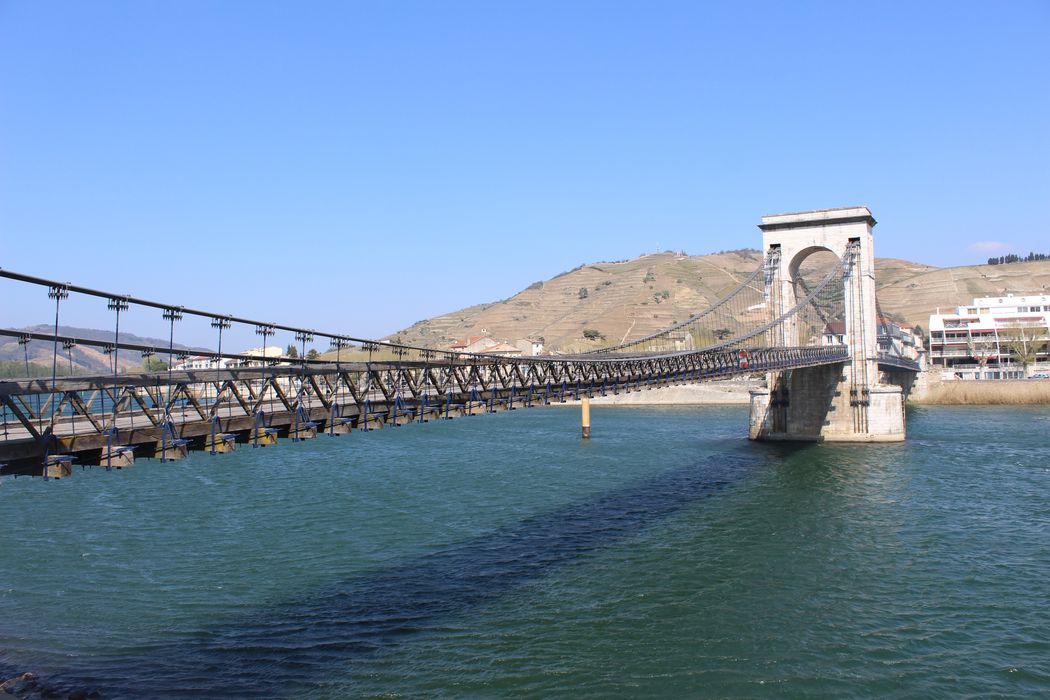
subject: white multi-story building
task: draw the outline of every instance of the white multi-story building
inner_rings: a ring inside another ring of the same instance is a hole
[[[236,361],[227,358],[217,359],[194,355],[189,356],[172,366],[172,370],[179,371],[199,370],[212,369],[224,369],[231,363]]]
[[[261,348],[254,348],[241,352],[243,358],[229,357],[215,358],[193,355],[188,356],[172,366],[172,370],[181,371],[236,368],[241,367],[264,366],[285,358],[284,351],[278,346],[268,346]]]
[[[1050,361],[1050,295],[1022,295],[1006,294],[1002,296],[974,298],[972,305],[958,307],[949,313],[941,313],[939,308],[929,319],[930,364],[944,368],[946,375],[964,379],[987,379],[1024,378],[1026,367],[1029,375]]]

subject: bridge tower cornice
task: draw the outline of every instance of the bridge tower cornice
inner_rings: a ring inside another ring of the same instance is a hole
[[[766,215],[762,217],[762,223],[757,226],[764,232],[796,228],[811,228],[816,225],[826,226],[848,224],[865,223],[871,228],[877,223],[867,206],[853,207],[826,209],[803,212],[795,212]]]

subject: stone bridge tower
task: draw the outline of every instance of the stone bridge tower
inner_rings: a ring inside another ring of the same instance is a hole
[[[767,389],[751,392],[750,438],[757,440],[835,441],[878,442],[905,439],[903,395],[900,387],[880,384],[877,356],[878,350],[872,227],[877,223],[866,206],[764,216],[759,227],[763,232],[763,248],[767,254],[776,248],[780,253],[776,268],[766,272],[766,295],[773,317],[783,316],[805,297],[799,272],[802,263],[815,252],[829,251],[840,258],[849,254],[850,263],[844,276],[845,340],[851,358],[842,364],[773,372],[767,376]],[[777,345],[799,345],[799,331],[793,318],[778,328]]]

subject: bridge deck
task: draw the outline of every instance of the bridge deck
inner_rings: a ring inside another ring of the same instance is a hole
[[[844,362],[842,347],[750,349],[743,363],[738,350],[708,351],[649,357],[614,357],[547,360],[491,358],[487,365],[470,358],[458,364],[435,365],[423,362],[348,363],[343,365],[282,366],[220,370],[122,375],[116,388],[110,376],[0,382],[0,399],[8,410],[0,441],[0,462],[7,463],[3,473],[33,473],[45,454],[74,454],[85,463],[98,464],[107,445],[133,445],[140,456],[152,456],[174,437],[191,440],[191,447],[202,448],[212,433],[235,433],[244,442],[259,425],[276,429],[285,436],[300,422],[314,422],[321,430],[350,429],[425,417],[454,417],[459,414],[521,407],[602,394],[615,393],[778,370]],[[119,407],[114,434],[112,414],[114,402]]]
[[[843,297],[837,286],[855,260],[849,254],[794,306],[771,318],[768,295],[780,250],[771,248],[762,264],[723,300],[660,333],[598,352],[569,356],[512,358],[423,348],[368,340],[169,305],[0,270],[0,277],[48,289],[48,297],[55,300],[56,321],[54,334],[0,329],[0,336],[17,338],[18,343],[47,342],[57,363],[60,343],[72,367],[72,348],[89,345],[107,354],[121,351],[166,356],[170,365],[190,351],[174,349],[175,323],[187,315],[205,318],[217,332],[217,351],[191,351],[219,366],[233,361],[235,368],[136,374],[0,381],[0,460],[7,472],[33,473],[49,455],[72,454],[85,463],[97,463],[110,446],[131,445],[140,456],[163,455],[180,440],[200,448],[219,433],[255,440],[260,429],[300,436],[295,427],[305,422],[332,431],[400,422],[409,419],[528,405],[582,396],[847,362],[851,351],[844,345],[818,345],[830,312]],[[114,341],[119,340],[121,312],[133,305],[161,310],[170,330],[168,348],[59,336],[60,302],[71,293],[104,299],[115,315]],[[233,324],[253,325],[264,344],[278,332],[293,334],[303,351],[316,337],[327,338],[337,353],[346,350],[369,360],[337,363],[282,357],[277,365],[263,366],[268,359],[222,352],[222,333]],[[879,357],[880,368],[913,371],[918,367],[902,358]],[[805,340],[797,333],[803,327],[817,339]]]

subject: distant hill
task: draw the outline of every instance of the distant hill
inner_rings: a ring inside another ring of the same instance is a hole
[[[481,304],[419,322],[394,336],[407,343],[440,348],[463,336],[485,334],[498,338],[513,340],[530,336],[545,338],[547,347],[565,350],[587,347],[582,335],[584,327],[598,330],[610,341],[643,336],[683,320],[722,297],[762,262],[761,251],[746,249],[705,256],[689,256],[667,253],[646,255],[632,260],[587,264],[536,283],[508,299],[489,304]]]
[[[472,306],[419,322],[385,339],[440,349],[465,336],[486,334],[509,342],[528,337],[543,337],[547,348],[564,351],[595,348],[596,344],[583,338],[584,329],[598,330],[610,343],[639,338],[685,319],[720,299],[761,263],[761,251],[745,249],[700,256],[665,253],[645,255],[631,260],[586,264],[533,284],[506,300]],[[993,296],[1003,294],[1050,293],[1050,261],[940,268],[899,259],[876,259],[876,282],[880,306],[885,313],[926,329],[931,312],[970,304],[974,296]],[[72,349],[73,374],[111,372],[110,358],[99,349],[78,345]],[[0,370],[8,376],[24,375],[25,351],[15,340],[0,339]],[[33,370],[50,374],[53,344],[36,340],[27,346]],[[111,331],[60,326],[59,334],[108,341],[112,339]],[[135,371],[142,365],[140,354],[121,350],[118,357],[120,371]],[[120,341],[167,348],[167,340],[121,333]],[[60,347],[59,373],[69,374],[69,358]],[[53,326],[39,325],[21,330],[52,334]],[[194,350],[176,343],[175,349]]]
[[[483,334],[509,341],[527,337],[543,337],[549,349],[570,351],[595,347],[582,337],[585,328],[598,330],[610,343],[639,338],[685,319],[721,298],[761,263],[761,251],[747,249],[700,256],[663,253],[645,255],[631,260],[587,264],[536,283],[509,298],[497,302],[476,305],[419,322],[387,338],[415,345],[444,348],[460,337]],[[1050,261],[942,268],[896,259],[876,259],[876,279],[879,302],[884,312],[925,329],[934,310],[969,304],[974,296],[989,296],[1007,293],[1046,293],[1050,288]]]
[[[0,360],[7,376],[25,376],[26,351],[30,365],[30,374],[39,376],[41,368],[46,368],[46,375],[50,376],[53,357],[53,343],[45,341],[32,341],[25,347],[21,346],[16,339],[3,337],[0,341]],[[68,352],[59,345],[58,374],[91,374],[112,372],[111,358],[99,348],[77,345]],[[59,335],[112,342],[113,332],[59,325]],[[138,352],[118,351],[118,370],[131,371],[141,369],[143,359]],[[168,348],[168,340],[148,338],[122,332],[119,337],[120,342]],[[54,333],[54,326],[38,325],[16,330],[48,334]],[[188,346],[173,344],[175,349],[188,350]],[[69,366],[72,359],[72,372]]]
[[[879,302],[885,311],[897,314],[911,323],[927,328],[929,315],[939,307],[943,312],[951,308],[972,304],[973,297],[1031,293],[1047,294],[1050,290],[1050,261],[1039,261],[998,265],[977,265],[947,268],[936,268],[898,260],[876,259],[876,283]]]

